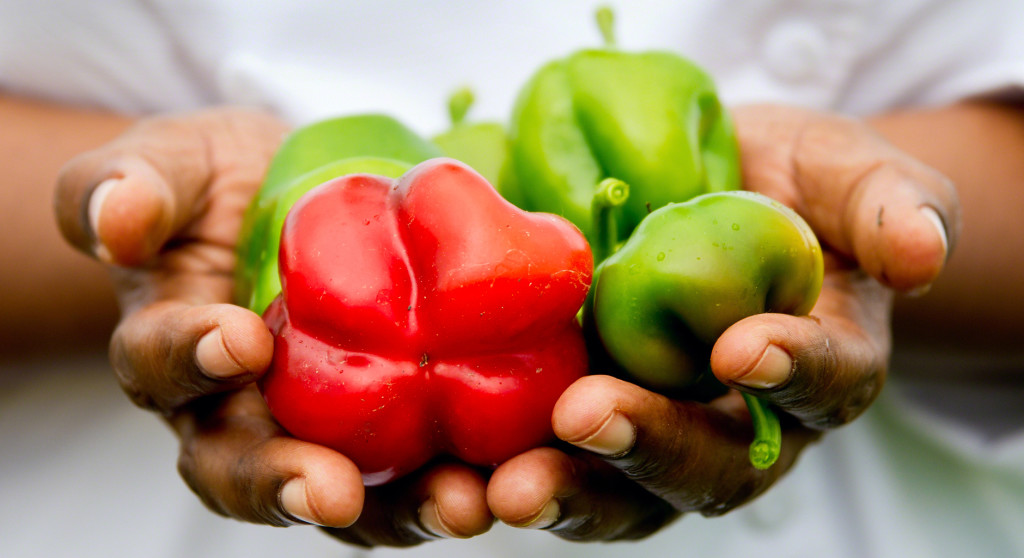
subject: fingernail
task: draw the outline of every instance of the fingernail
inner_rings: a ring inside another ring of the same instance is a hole
[[[97,258],[108,263],[112,262],[112,256],[108,248],[102,244],[99,237],[100,225],[100,220],[102,213],[103,205],[108,198],[110,193],[122,182],[117,178],[112,178],[103,181],[94,189],[89,199],[88,212],[88,222],[94,241],[93,251]]]
[[[794,364],[792,358],[786,351],[775,345],[769,344],[756,365],[745,375],[735,380],[736,383],[749,388],[760,389],[767,389],[777,387],[786,381],[792,373]]]
[[[203,372],[213,378],[222,379],[234,377],[246,371],[229,353],[224,343],[221,329],[218,327],[205,334],[197,343],[195,352],[198,365]]]
[[[572,442],[576,446],[604,456],[615,456],[622,455],[631,450],[635,442],[636,434],[635,428],[628,418],[618,412],[614,412],[598,430],[595,434],[588,438],[578,442]]]
[[[941,240],[942,246],[942,254],[943,262],[947,261],[949,249],[948,239],[945,227],[942,219],[934,208],[928,206],[924,206],[919,209],[921,213],[935,228]],[[928,293],[931,288],[931,284],[920,285],[904,293],[913,298],[920,297]]]
[[[545,529],[555,524],[558,520],[560,516],[560,506],[557,500],[553,499],[548,501],[538,514],[533,518],[523,524],[513,525],[516,527],[534,529]]]
[[[293,478],[285,483],[282,488],[279,497],[281,506],[288,515],[297,520],[314,525],[321,525],[313,519],[313,514],[310,508],[306,494],[306,487],[305,480],[301,478]]]
[[[906,292],[907,297],[916,298],[921,297],[928,293],[931,290],[932,284],[929,283],[912,289]]]
[[[948,255],[948,250],[949,248],[947,235],[943,220],[934,208],[926,206],[920,209],[920,211],[935,227],[940,237],[942,242],[944,258]]]
[[[442,520],[434,500],[430,498],[422,504],[419,510],[419,520],[422,528],[432,535],[441,538],[454,538],[455,536]]]

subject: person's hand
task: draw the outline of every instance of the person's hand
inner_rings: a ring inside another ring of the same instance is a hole
[[[181,439],[179,469],[184,479],[210,509],[227,516],[265,524],[313,523],[326,526],[334,537],[361,545],[410,545],[441,536],[467,537],[487,531],[493,521],[485,502],[485,481],[479,473],[465,466],[442,463],[387,487],[364,489],[359,471],[348,458],[332,450],[291,438],[275,423],[252,382],[266,370],[272,357],[274,339],[259,316],[231,303],[236,244],[244,212],[288,126],[261,112],[225,107],[182,116],[145,119],[107,146],[75,158],[65,167],[58,184],[56,211],[63,234],[72,244],[108,264],[122,306],[122,319],[110,343],[110,358],[121,385],[136,404],[163,415]]]
[[[884,384],[890,348],[890,313],[893,291],[925,290],[941,271],[959,230],[959,208],[953,185],[941,175],[892,147],[859,121],[794,108],[753,105],[735,110],[746,188],[769,195],[797,210],[817,233],[825,251],[826,273],[822,294],[810,316],[757,315],[736,323],[719,338],[712,351],[711,368],[718,379],[734,391],[707,404],[672,400],[627,382],[606,376],[586,376],[564,392],[553,413],[554,431],[569,449],[535,449],[504,464],[493,475],[488,487],[488,502],[496,517],[511,525],[547,529],[564,538],[576,540],[632,539],[652,533],[682,513],[722,514],[756,497],[792,467],[800,451],[823,431],[850,422],[868,407]],[[750,465],[747,454],[752,432],[749,416],[737,390],[755,394],[784,412],[782,456],[772,468],[761,472]]]

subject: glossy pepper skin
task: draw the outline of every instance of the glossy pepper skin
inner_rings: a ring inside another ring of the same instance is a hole
[[[421,138],[398,121],[386,115],[366,114],[326,119],[298,129],[287,137],[273,158],[261,188],[246,212],[240,236],[235,298],[237,302],[261,314],[281,289],[278,273],[278,241],[285,216],[295,201],[312,188],[333,178],[354,173],[369,173],[396,178],[417,163],[442,155],[437,146]]]
[[[705,370],[711,345],[729,326],[746,317],[765,312],[805,315],[811,310],[819,294],[823,277],[823,263],[820,246],[812,230],[794,211],[769,198],[749,191],[702,195],[689,201],[665,206],[648,216],[625,244],[599,266],[587,314],[594,321],[605,349],[632,375],[655,387],[674,388],[690,384]]]
[[[671,202],[683,201],[701,193],[739,189],[740,181],[737,144],[729,115],[719,103],[712,79],[692,62],[668,52],[624,52],[612,47],[610,12],[600,11],[599,16],[609,47],[582,50],[543,66],[519,92],[509,128],[509,155],[502,177],[501,190],[511,201],[529,210],[557,213],[575,222],[593,242],[591,200],[599,183],[608,176],[629,183],[631,194],[620,216],[618,241],[623,241],[650,211]]]
[[[571,223],[554,215],[526,212],[505,201],[484,178],[468,167],[451,159],[432,159],[413,168],[397,180],[366,174],[344,176],[315,188],[296,202],[282,230],[280,253],[281,295],[269,307],[264,318],[275,335],[275,359],[259,385],[273,415],[294,436],[336,449],[357,463],[368,485],[382,484],[412,471],[436,455],[449,454],[471,464],[491,467],[517,454],[548,442],[552,437],[550,418],[554,403],[565,388],[587,372],[587,352],[576,316],[590,286],[593,262],[588,243]]]
[[[712,345],[729,326],[748,316],[768,312],[804,315],[812,310],[822,287],[823,261],[820,246],[812,230],[794,211],[763,195],[744,191],[707,194],[654,211],[637,227],[628,241],[599,265],[584,314],[588,331],[595,333],[602,348],[630,376],[653,388],[669,392],[694,385],[707,369]],[[755,466],[766,466],[777,457],[778,446],[766,449],[774,455],[752,455]],[[767,412],[754,398],[747,398],[752,414]]]

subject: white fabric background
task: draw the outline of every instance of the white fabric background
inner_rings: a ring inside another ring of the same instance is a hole
[[[378,0],[374,2],[250,0],[112,0],[100,3],[59,0],[44,2],[5,0],[0,7],[0,86],[16,92],[140,113],[187,109],[221,101],[268,105],[298,122],[340,113],[386,110],[428,135],[446,126],[445,97],[456,87],[467,83],[477,91],[480,117],[505,119],[516,89],[543,62],[582,47],[601,44],[593,19],[594,0],[498,3],[467,0],[436,1]],[[1014,0],[951,1],[909,0],[690,0],[686,1],[638,0],[617,5],[619,45],[626,50],[669,49],[697,60],[714,75],[727,102],[779,101],[862,114],[903,106],[943,103],[977,91],[1023,83],[1024,7]]]

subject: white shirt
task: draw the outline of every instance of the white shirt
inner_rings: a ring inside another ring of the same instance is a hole
[[[373,2],[241,0],[113,0],[99,4],[65,0],[24,2],[9,0],[0,5],[0,86],[15,92],[139,113],[174,111],[225,102],[270,106],[297,123],[340,113],[385,111],[428,135],[446,126],[445,99],[456,86],[469,85],[477,91],[477,116],[490,119],[507,119],[515,91],[541,63],[579,48],[602,43],[593,19],[594,1],[512,2],[377,0]],[[694,59],[713,74],[727,104],[757,101],[777,101],[862,115],[903,106],[945,103],[969,95],[1023,84],[1024,8],[1013,0],[946,2],[923,0],[688,1],[636,0],[616,7],[618,45],[627,50],[668,49]]]
[[[517,88],[542,62],[600,42],[590,1],[526,2],[432,1],[329,2],[156,0],[91,2],[6,0],[0,4],[0,87],[11,92],[140,114],[192,109],[214,103],[245,103],[269,107],[298,124],[329,115],[386,111],[427,136],[446,128],[446,96],[458,86],[469,85],[477,92],[473,118],[503,120],[508,116]],[[1019,430],[986,439],[949,417],[907,403],[894,384],[862,418],[806,451],[789,476],[757,501],[719,519],[688,517],[643,542],[591,545],[565,543],[544,532],[519,531],[501,526],[474,540],[427,544],[413,551],[375,550],[372,556],[600,556],[641,555],[836,557],[1024,556],[1024,435]],[[920,0],[666,1],[642,0],[616,5],[618,43],[626,50],[668,49],[694,59],[714,75],[726,104],[773,101],[862,115],[903,107],[946,103],[971,95],[1020,93],[1024,76],[1024,4],[1010,0],[947,2]],[[24,368],[12,372],[25,380],[0,395],[0,437],[5,443],[0,478],[0,553],[4,556],[358,556],[365,551],[339,545],[311,528],[272,529],[224,520],[206,511],[176,476],[174,438],[153,418],[131,407],[103,371],[103,362],[93,362],[94,374],[78,374],[79,363],[50,363],[51,375]],[[38,413],[42,407],[64,409],[64,416]]]

